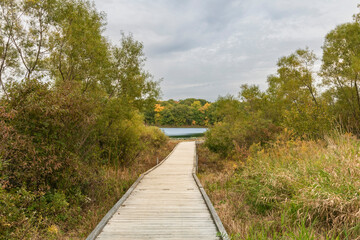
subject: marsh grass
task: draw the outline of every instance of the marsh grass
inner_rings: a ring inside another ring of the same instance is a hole
[[[202,146],[198,148],[200,167],[199,176],[216,208],[226,228],[233,239],[360,239],[360,141],[353,136],[348,134],[343,135],[335,134],[320,141],[316,141],[293,139],[283,135],[276,141],[265,148],[257,145],[250,146],[248,158],[241,161],[221,160]]]

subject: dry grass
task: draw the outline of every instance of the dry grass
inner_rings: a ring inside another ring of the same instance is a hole
[[[280,139],[265,149],[255,145],[250,148],[250,154],[245,163],[239,161],[221,160],[215,155],[210,153],[203,147],[199,147],[200,178],[227,230],[236,239],[337,239],[360,239],[360,141],[350,135],[335,136],[320,142]]]
[[[237,162],[229,160],[223,161],[219,161],[218,156],[210,152],[207,148],[202,145],[198,145],[197,150],[199,158],[199,171],[198,176],[200,180],[211,200],[228,233],[240,233],[244,228],[244,224],[242,220],[237,217],[238,207],[243,202],[240,195],[235,192],[231,191],[227,185],[231,180],[237,167]]]

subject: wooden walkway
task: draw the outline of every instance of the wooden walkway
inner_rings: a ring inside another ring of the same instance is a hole
[[[218,219],[217,214],[214,219],[212,211],[214,211],[212,205],[209,207],[206,201],[207,196],[204,198],[200,184],[194,174],[195,150],[195,142],[183,142],[178,144],[170,156],[157,167],[145,174],[130,192],[128,197],[121,203],[108,220],[104,221],[102,229],[99,234],[92,234],[97,240],[124,239],[128,240],[145,239],[202,239],[207,240],[216,239],[220,239],[219,234],[220,230],[216,223]]]

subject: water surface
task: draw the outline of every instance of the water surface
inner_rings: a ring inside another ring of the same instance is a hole
[[[160,128],[165,134],[166,135],[170,137],[176,138],[176,137],[180,138],[195,137],[203,136],[204,134],[207,130],[207,128]]]

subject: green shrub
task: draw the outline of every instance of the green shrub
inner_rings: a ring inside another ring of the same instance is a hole
[[[313,139],[321,138],[327,134],[331,129],[333,122],[334,122],[330,114],[326,109],[325,103],[320,106],[316,106],[310,102],[308,103],[293,105],[287,110],[283,112],[284,117],[282,125],[287,128],[293,131],[297,136],[302,137],[307,137]]]
[[[77,167],[81,164],[76,153],[81,152],[83,140],[87,134],[87,130],[93,125],[92,114],[92,107],[88,100],[84,97],[79,95],[76,86],[69,86],[65,85],[55,90],[50,89],[48,85],[35,80],[19,83],[14,83],[9,92],[10,98],[6,103],[5,107],[1,107],[0,120],[3,124],[0,127],[0,131],[3,133],[0,138],[1,145],[0,150],[0,155],[6,164],[5,172],[9,180],[9,187],[18,187],[25,186],[27,189],[37,191],[46,191],[50,188],[56,188],[63,184],[65,175],[72,177],[65,180],[76,186],[77,182],[71,182],[75,179],[81,181],[77,176],[78,172]]]
[[[157,127],[149,126],[151,127],[146,127],[145,126],[144,131],[141,136],[141,142],[148,144],[152,147],[158,148],[162,145],[166,143],[168,141],[168,137]]]
[[[247,119],[239,117],[239,118],[232,121],[226,121],[217,123],[207,131],[206,135],[205,144],[211,151],[221,154],[222,157],[229,157],[242,158],[246,157],[249,148],[252,144],[257,143],[263,144],[275,138],[280,128],[271,123],[271,121],[264,119],[259,115],[253,115]]]

